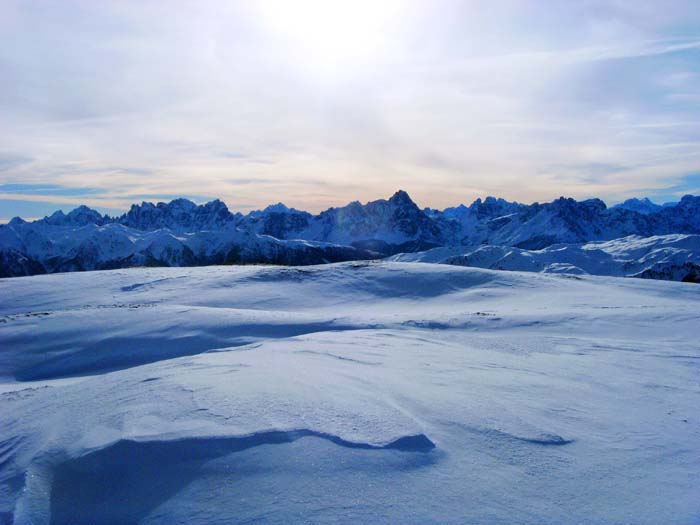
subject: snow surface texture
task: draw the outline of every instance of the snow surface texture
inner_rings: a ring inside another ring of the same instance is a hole
[[[303,267],[230,267],[137,269],[50,275],[0,280],[0,523],[32,524],[131,523],[457,523],[618,524],[697,523],[700,518],[698,446],[700,288],[691,283],[496,271],[431,264],[368,262]]]
[[[700,235],[676,235],[647,237],[631,236],[616,240],[575,244],[555,244],[541,250],[527,250],[504,246],[483,245],[476,247],[441,247],[422,252],[400,254],[390,257],[392,261],[438,263],[491,269],[553,273],[584,274],[649,278],[700,283]]]

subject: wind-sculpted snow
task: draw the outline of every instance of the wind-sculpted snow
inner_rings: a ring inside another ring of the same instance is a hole
[[[22,381],[90,374],[135,366],[168,358],[196,354],[214,349],[247,344],[263,338],[281,338],[315,332],[348,330],[398,325],[404,320],[385,316],[377,317],[360,312],[354,317],[347,316],[357,305],[373,303],[388,311],[396,300],[422,301],[438,298],[450,292],[465,291],[493,280],[493,273],[452,270],[450,279],[445,279],[445,271],[425,272],[419,282],[400,265],[382,270],[366,263],[350,263],[329,272],[323,267],[287,268],[208,268],[192,274],[191,270],[138,270],[74,274],[74,285],[66,287],[62,276],[44,276],[36,282],[38,295],[44,296],[41,310],[18,311],[27,291],[20,281],[0,281],[4,301],[0,307],[0,333],[6,344],[5,359],[0,360],[0,375],[11,375]],[[38,339],[34,336],[38,328],[46,336]],[[333,311],[344,307],[345,316]]]
[[[454,266],[380,261],[301,267],[148,268],[0,279],[0,524],[95,523],[548,523],[692,523],[700,515],[697,494],[700,478],[695,456],[700,437],[697,328],[700,324],[700,293],[696,284],[620,278],[492,271]]]
[[[581,244],[556,244],[540,250],[525,250],[507,246],[451,247],[437,248],[423,252],[401,254],[391,257],[393,261],[438,263],[501,270],[636,277],[693,282],[700,282],[700,235],[664,235],[666,236],[644,237],[632,236],[611,241],[592,242]]]
[[[51,496],[51,523],[71,525],[100,523],[108,521],[122,523],[135,523],[146,517],[163,501],[175,497],[178,491],[192,482],[193,470],[204,469],[207,462],[255,447],[288,444],[304,438],[319,438],[341,447],[363,450],[396,450],[421,453],[429,452],[435,447],[425,435],[406,436],[384,445],[348,441],[336,436],[304,429],[298,430],[261,432],[253,435],[229,438],[199,438],[168,441],[120,441],[112,445],[56,466],[53,473],[54,487]],[[170,477],[164,482],[162,478],[164,464],[168,466]],[[412,458],[405,462],[409,465],[419,463]],[[125,501],[133,502],[124,506]]]

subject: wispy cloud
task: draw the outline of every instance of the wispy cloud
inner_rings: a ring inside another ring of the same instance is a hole
[[[78,196],[93,195],[103,193],[104,190],[96,188],[71,188],[55,184],[31,184],[16,183],[12,184],[0,184],[0,193],[22,194],[43,195],[49,197],[64,195],[65,196]]]
[[[30,163],[32,159],[28,157],[21,155],[9,153],[4,153],[0,152],[0,172],[12,170],[24,164]]]
[[[132,200],[186,196],[223,198],[232,209],[283,201],[296,207],[317,210],[351,200],[384,197],[400,187],[408,190],[421,204],[440,207],[494,193],[522,201],[546,200],[564,194],[580,197],[596,195],[613,199],[639,191],[665,191],[698,169],[700,132],[700,84],[696,67],[700,56],[700,15],[694,1],[545,3],[525,0],[501,0],[484,5],[446,0],[407,2],[383,33],[385,47],[376,50],[364,64],[347,62],[323,69],[269,28],[252,2],[175,3],[68,2],[40,4],[29,10],[20,0],[8,0],[0,6],[0,158],[0,194],[9,210],[23,201],[125,209]]]

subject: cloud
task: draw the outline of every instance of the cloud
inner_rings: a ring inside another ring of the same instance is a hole
[[[407,2],[396,23],[385,30],[386,46],[365,62],[320,69],[270,29],[250,2],[213,2],[195,6],[186,2],[100,3],[72,1],[29,7],[24,1],[10,0],[0,6],[0,140],[0,185],[25,184],[0,191],[9,202],[21,198],[126,209],[133,199],[185,195],[222,198],[231,207],[261,207],[280,200],[295,207],[316,210],[354,200],[385,197],[401,186],[423,205],[441,207],[491,194],[522,201],[546,200],[561,195],[610,197],[667,189],[698,168],[700,93],[696,64],[700,56],[700,15],[693,1],[549,3],[503,0],[484,5],[446,0]]]
[[[92,195],[102,193],[103,190],[96,188],[71,188],[55,184],[29,184],[16,183],[12,184],[0,184],[0,193],[30,194],[37,195],[43,195],[50,198],[56,196],[77,196]]]
[[[8,153],[4,153],[0,152],[0,172],[10,171],[11,170],[28,163],[32,160],[31,158],[16,154]]]

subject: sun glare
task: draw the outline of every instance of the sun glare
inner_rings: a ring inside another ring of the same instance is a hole
[[[281,38],[294,54],[300,55],[304,63],[320,70],[334,70],[361,65],[378,61],[388,53],[390,46],[389,34],[392,28],[396,27],[399,14],[399,2],[391,0],[374,1],[368,0],[340,1],[328,0],[271,0],[261,3],[262,13],[269,31],[277,38]]]

